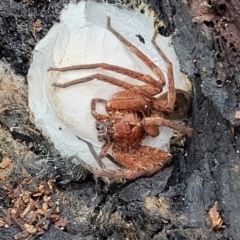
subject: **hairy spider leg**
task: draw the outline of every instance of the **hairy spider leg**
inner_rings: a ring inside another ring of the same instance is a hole
[[[186,133],[189,136],[191,136],[193,132],[193,129],[174,123],[170,120],[159,117],[145,117],[147,118],[143,118],[141,122],[142,126],[163,126],[171,128],[180,132]]]
[[[121,41],[129,48],[129,50],[141,59],[153,72],[158,78],[158,80],[162,85],[162,87],[165,86],[165,78],[163,73],[161,69],[155,64],[144,54],[136,47],[126,39],[113,28],[111,27],[110,22],[110,18],[108,15],[107,20],[107,27],[110,32],[111,32]]]
[[[162,58],[165,62],[167,66],[168,85],[168,99],[167,104],[163,107],[165,108],[164,111],[171,112],[174,110],[174,106],[176,101],[176,92],[174,84],[174,81],[173,68],[172,64],[165,54],[163,52],[156,43],[157,31],[155,30],[151,41],[153,45]],[[157,107],[158,101],[155,101],[154,104],[155,105],[154,108],[159,109],[158,105]]]
[[[165,79],[161,69],[156,66],[151,60],[132,44],[120,34],[110,26],[110,19],[108,16],[107,22],[107,26],[110,32],[111,32],[121,41],[136,55],[155,73],[158,78],[159,76],[159,81],[157,81],[153,78],[151,76],[147,75],[131,70],[121,67],[105,63],[85,64],[59,68],[50,67],[47,71],[60,71],[62,72],[71,70],[84,69],[88,69],[101,68],[103,69],[117,72],[139,80],[148,84],[150,86],[143,85],[142,89],[153,96],[161,92],[162,88],[165,84]],[[160,49],[157,45],[155,41],[157,34],[156,30],[152,38],[152,43],[167,65],[167,71],[169,78],[169,90],[168,103],[166,103],[160,99],[156,102],[155,107],[159,110],[168,112],[173,110],[174,105],[176,97],[173,74],[172,65],[168,58],[166,56]],[[84,82],[85,81],[80,81],[76,83],[75,80],[68,82],[72,84],[71,85]],[[155,102],[153,99],[153,103]]]
[[[95,159],[98,163],[102,169],[101,171],[105,171],[106,167],[102,160],[103,157],[105,157],[109,159],[110,161],[114,163],[120,167],[124,167],[124,165],[122,165],[114,159],[111,155],[107,153],[101,155],[102,151],[98,155],[94,148],[92,144],[89,142],[77,136],[78,138],[79,139],[83,141],[87,144],[90,151]],[[93,173],[95,172],[94,168],[89,165],[82,160],[77,156],[75,154],[75,156],[79,161],[82,166],[88,170]],[[112,178],[114,178],[113,176]]]
[[[158,46],[156,43],[157,31],[155,30],[151,41],[153,45],[165,62],[167,66],[168,86],[169,89],[168,94],[168,100],[167,104],[161,100],[157,101],[153,101],[154,108],[160,110],[160,111],[169,112],[173,111],[176,99],[176,93],[174,84],[174,80],[172,64],[167,57],[163,52]],[[165,86],[165,78],[161,69],[157,66],[144,54],[137,48],[126,39],[114,29],[111,27],[110,22],[110,17],[108,17],[107,22],[107,26],[109,30],[110,31],[129,48],[130,51],[132,52],[142,60],[153,72],[159,79],[159,80],[162,84],[162,87]]]
[[[100,156],[98,155],[93,147],[93,145],[89,142],[77,136],[78,138],[79,139],[83,141],[87,144],[90,151],[95,159],[102,169],[106,168],[105,164],[103,163]],[[92,172],[93,171],[89,168],[87,168],[88,170]],[[109,156],[112,158],[110,155]]]
[[[92,99],[91,106],[91,113],[94,118],[99,121],[109,120],[109,116],[104,115],[100,114],[97,113],[96,108],[96,104],[98,103],[102,103],[106,104],[107,101],[103,99],[97,98],[96,99]],[[101,151],[101,152],[98,158],[100,158],[99,159],[107,156],[108,155],[107,153],[110,148],[111,147],[113,143],[106,139]],[[86,141],[88,145],[88,147],[90,143]],[[94,149],[92,148],[92,150],[90,149],[91,153]]]
[[[162,88],[165,84],[165,79],[163,74],[161,70],[145,55],[127,40],[120,34],[113,29],[110,25],[110,19],[108,16],[107,22],[107,26],[110,32],[111,32],[122,41],[125,45],[129,47],[130,51],[131,51],[141,59],[159,78],[159,81],[156,80],[149,75],[144,74],[131,70],[121,67],[105,63],[99,63],[89,64],[77,65],[66,67],[57,68],[55,67],[51,67],[47,70],[50,71],[58,71],[63,72],[71,70],[84,69],[88,69],[101,68],[107,70],[113,71],[139,80],[145,83],[150,85],[150,86],[144,89],[146,91],[153,96],[161,92],[162,92]],[[70,85],[77,84],[72,81],[69,82],[71,83],[73,82],[74,83]],[[85,81],[81,81],[77,83],[80,83]]]
[[[165,78],[163,73],[161,69],[155,64],[144,54],[136,47],[132,44],[113,28],[111,27],[110,22],[110,17],[108,17],[107,20],[107,26],[108,30],[112,33],[124,44],[128,47],[130,51],[141,59],[153,72],[158,78],[158,80],[156,80],[150,76],[148,75],[143,74],[121,67],[105,63],[85,64],[59,68],[52,67],[47,70],[50,71],[61,71],[61,72],[70,70],[85,69],[96,68],[100,67],[100,68],[112,71],[115,71],[122,74],[135,78],[152,85],[155,86],[159,87],[161,90],[164,85],[165,87]]]
[[[93,99],[92,98],[91,105],[91,113],[94,118],[99,121],[103,121],[109,119],[109,116],[100,114],[97,113],[96,108],[96,104],[100,102],[101,103],[106,104],[107,101],[103,99],[97,98]]]
[[[150,85],[158,89],[155,94],[153,92],[153,96],[154,95],[162,91],[162,84],[149,75],[140,73],[133,70],[132,70],[122,67],[106,63],[94,63],[92,64],[82,64],[65,67],[51,67],[47,70],[50,71],[55,71],[64,72],[72,70],[87,69],[93,69],[100,68],[106,70],[112,71],[118,73],[128,76],[134,79],[138,79],[138,80]]]
[[[154,101],[155,99],[154,97],[142,88],[140,87],[142,86],[136,86],[132,84],[125,82],[122,81],[112,77],[97,73],[89,76],[77,79],[64,83],[56,83],[52,84],[52,86],[61,87],[59,88],[64,88],[81,83],[87,82],[92,80],[97,79],[101,81],[110,83],[117,86],[124,88],[137,94],[140,94],[144,96],[150,101]]]

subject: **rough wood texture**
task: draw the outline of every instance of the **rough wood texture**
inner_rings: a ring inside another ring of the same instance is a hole
[[[150,178],[144,178],[122,185],[118,183],[108,186],[100,181],[96,184],[91,177],[75,183],[70,183],[61,188],[61,194],[54,196],[60,200],[61,215],[67,216],[70,222],[64,232],[52,226],[40,239],[97,239],[105,239],[109,237],[115,239],[182,239],[240,239],[240,182],[239,178],[240,160],[239,156],[240,148],[240,137],[239,120],[235,119],[235,114],[239,107],[239,39],[240,35],[239,26],[240,4],[237,0],[227,1],[206,1],[205,6],[201,0],[182,1],[171,0],[155,0],[150,3],[155,10],[164,20],[166,26],[158,30],[165,35],[173,34],[173,44],[180,61],[182,69],[190,78],[193,84],[192,125],[194,129],[194,136],[186,143],[186,149],[181,148],[175,150],[172,165]],[[17,73],[26,75],[32,50],[38,40],[42,38],[57,17],[62,4],[69,1],[46,1],[25,2],[21,1],[3,0],[0,4],[0,58],[10,63]],[[14,174],[5,180],[5,184],[12,185],[19,182],[28,174],[34,175],[38,174],[32,186],[42,179],[61,177],[69,167],[67,162],[61,161],[54,157],[46,158],[43,152],[54,153],[54,149],[50,147],[46,150],[47,143],[42,137],[38,137],[22,132],[10,131],[11,126],[21,126],[27,122],[24,116],[20,115],[13,109],[9,112],[1,112],[0,121],[2,127],[0,143],[1,150],[1,157],[10,156],[16,166]],[[17,230],[13,227],[6,229],[0,229],[0,239],[9,239]],[[216,227],[217,217],[213,217],[214,207],[218,201],[219,216],[223,219],[222,227]],[[41,19],[43,29],[33,34],[30,27],[37,19]],[[0,198],[3,207],[8,207],[11,203],[6,199]],[[26,159],[22,157],[29,150],[34,154]],[[13,152],[13,148],[21,151],[21,157]],[[30,142],[37,140],[38,144],[29,147]],[[15,109],[20,109],[24,106],[15,104]],[[212,209],[210,219],[207,213]],[[21,168],[27,171],[22,173]],[[57,171],[52,166],[57,166]],[[10,121],[6,119],[15,119]]]

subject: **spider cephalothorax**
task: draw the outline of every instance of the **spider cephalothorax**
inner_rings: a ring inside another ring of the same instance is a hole
[[[117,110],[112,112],[108,121],[107,130],[110,142],[113,142],[119,145],[124,145],[129,146],[134,145],[138,145],[143,137],[145,136],[145,132],[143,127],[140,123],[142,118],[140,113],[136,111],[121,110]]]
[[[80,69],[93,69],[100,68],[105,70],[112,71],[134,78],[144,83],[144,85],[138,86],[125,82],[109,76],[98,73],[62,84],[54,82],[53,86],[62,88],[96,79],[116,85],[124,89],[114,94],[110,100],[98,99],[92,99],[91,108],[92,116],[97,120],[96,125],[98,132],[98,137],[99,141],[104,142],[102,150],[98,156],[91,147],[94,156],[98,161],[105,156],[123,166],[122,170],[112,170],[104,169],[104,164],[100,163],[102,169],[99,170],[88,167],[92,172],[98,176],[114,178],[120,178],[133,179],[142,176],[149,176],[162,169],[171,158],[170,154],[160,149],[141,145],[143,139],[148,135],[155,138],[159,133],[158,126],[165,126],[187,134],[191,135],[192,129],[173,123],[170,119],[166,119],[167,116],[175,118],[178,114],[173,113],[177,105],[180,112],[184,107],[178,101],[177,96],[184,98],[185,93],[175,89],[172,64],[156,43],[157,32],[153,33],[152,44],[165,62],[167,71],[168,83],[168,92],[160,97],[156,97],[162,90],[165,85],[165,78],[161,69],[144,54],[110,26],[110,18],[108,18],[107,24],[108,30],[127,46],[129,50],[145,63],[157,77],[157,80],[150,76],[125,68],[105,63],[100,63],[86,64],[60,68],[50,68],[49,71],[64,71]],[[105,105],[105,109],[108,115],[99,114],[96,110],[96,105],[100,103]]]

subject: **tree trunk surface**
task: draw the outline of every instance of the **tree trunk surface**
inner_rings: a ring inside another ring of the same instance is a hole
[[[164,35],[172,35],[175,50],[180,62],[181,69],[191,80],[193,87],[192,107],[190,112],[194,135],[186,141],[185,147],[176,148],[173,152],[173,162],[162,171],[149,178],[141,178],[131,182],[106,184],[100,180],[96,181],[91,175],[84,179],[63,185],[59,182],[72,166],[65,159],[61,160],[53,145],[43,136],[36,134],[28,128],[35,129],[30,121],[27,103],[27,82],[19,89],[11,84],[11,79],[18,78],[6,67],[0,77],[0,159],[9,158],[12,162],[9,167],[0,169],[0,200],[2,208],[7,209],[11,207],[11,200],[5,190],[13,189],[20,184],[24,189],[31,191],[41,182],[56,179],[55,190],[52,196],[53,201],[59,202],[61,216],[66,216],[69,222],[64,231],[52,224],[46,232],[36,238],[45,240],[62,239],[229,239],[240,239],[240,164],[239,93],[240,76],[239,72],[240,4],[237,0],[206,1],[196,0],[153,0],[149,3],[166,25],[158,31]],[[31,62],[31,54],[38,41],[44,37],[54,22],[59,21],[59,13],[68,0],[37,1],[3,0],[0,3],[0,58],[2,62],[9,63],[16,73],[25,77]],[[0,229],[0,239],[10,239],[21,230],[14,225]],[[34,24],[39,18],[42,22],[40,31],[33,31]],[[0,209],[0,219],[3,214]]]

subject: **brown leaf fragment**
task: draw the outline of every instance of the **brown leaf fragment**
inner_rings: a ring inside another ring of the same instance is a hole
[[[48,204],[47,203],[44,203],[42,204],[42,208],[45,212],[48,208]]]
[[[240,110],[239,110],[235,112],[235,119],[240,120]]]
[[[56,207],[56,205],[54,205],[50,210],[45,216],[45,217],[42,218],[36,225],[36,226],[40,226],[45,223],[48,217],[52,214]]]
[[[24,206],[23,205],[21,198],[20,197],[15,199],[14,200],[14,207],[19,208]],[[18,210],[19,210],[20,209],[18,209]]]
[[[9,225],[13,224],[12,223],[10,215],[9,209],[1,209],[1,210],[3,214],[3,218],[6,224],[7,223]]]
[[[29,211],[33,210],[33,206],[31,202],[27,205],[27,206],[22,213],[21,215],[20,213],[20,217],[22,218],[26,217],[25,216]]]
[[[25,240],[31,235],[25,230],[21,232],[20,232],[15,235],[14,234],[14,239],[17,240]]]
[[[221,227],[223,223],[223,219],[219,212],[219,205],[217,201],[216,201],[213,207],[209,210],[208,214],[211,225],[213,229],[217,229]]]
[[[48,202],[50,199],[50,197],[46,195],[44,195],[43,198],[44,202]]]
[[[28,224],[24,224],[24,227],[28,233],[32,235],[36,233],[37,231],[37,229],[32,225]]]
[[[34,189],[33,196],[36,196],[34,197],[39,196],[46,195],[50,195],[52,191],[52,187],[50,183],[46,182],[42,182],[44,183],[41,183],[38,187]]]
[[[6,224],[4,220],[2,219],[4,218],[0,218],[0,228],[5,226]]]
[[[46,212],[42,209],[37,209],[37,212],[36,210],[37,214],[42,215],[42,216],[46,214]]]
[[[55,222],[55,225],[58,227],[66,227],[69,222],[67,218],[68,217],[63,217],[61,216],[59,220]]]
[[[5,157],[6,158],[3,158],[0,164],[0,168],[3,169],[7,168],[12,162],[13,161],[9,158]]]
[[[37,234],[39,235],[44,233],[45,232],[43,228],[39,226],[35,227],[37,228]]]
[[[28,192],[24,192],[22,196],[22,200],[24,203],[28,203],[30,199],[30,194]]]
[[[59,220],[60,218],[61,217],[57,214],[51,214],[49,218],[51,221],[55,222]]]
[[[5,181],[7,177],[7,173],[3,172],[1,172],[0,175],[0,179],[1,181]]]
[[[40,209],[41,207],[41,203],[38,201],[33,201],[32,203],[36,209]]]
[[[19,212],[18,209],[13,208],[9,208],[10,213],[11,217],[15,217],[15,218],[19,216]]]
[[[22,192],[22,190],[21,186],[17,186],[14,190],[13,188],[13,192],[11,193],[13,193],[13,197],[17,198],[18,197],[19,197]]]
[[[41,28],[42,29],[41,25],[42,27],[42,20],[38,19],[33,23],[33,24],[35,28]]]
[[[42,196],[42,193],[38,192],[34,193],[31,195],[34,197],[38,197]]]
[[[35,211],[30,211],[25,218],[26,221],[30,224],[36,224],[38,220],[37,216],[37,212]]]
[[[11,217],[12,223],[13,224],[19,228],[20,229],[25,230],[24,226],[22,225],[24,225],[24,221],[20,219],[14,218],[16,217]]]

